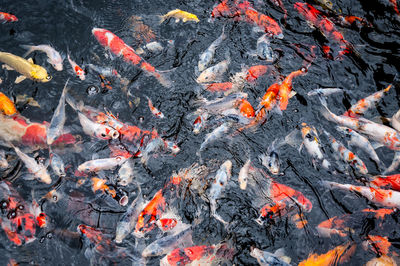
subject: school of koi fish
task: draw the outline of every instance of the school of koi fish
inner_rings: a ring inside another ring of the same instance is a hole
[[[399,265],[400,237],[398,230],[400,201],[400,113],[398,100],[400,16],[396,0],[379,0],[380,13],[351,13],[352,7],[326,0],[291,2],[279,0],[224,0],[202,3],[189,9],[181,6],[157,15],[145,2],[129,8],[112,1],[103,1],[95,12],[83,2],[71,0],[57,20],[72,19],[70,14],[93,19],[92,23],[78,22],[86,28],[65,30],[65,49],[33,36],[47,27],[57,32],[57,25],[35,25],[30,19],[0,3],[0,30],[3,42],[12,44],[0,47],[0,209],[2,265],[88,265],[362,265]],[[108,14],[110,5],[121,23],[117,24]],[[74,53],[76,46],[89,48],[90,52]],[[382,35],[393,35],[396,40],[387,41]],[[367,8],[359,3],[348,2],[360,9]],[[24,28],[30,24],[35,28],[29,32]],[[364,39],[370,40],[375,46],[365,43]],[[385,19],[391,23],[378,24]]]

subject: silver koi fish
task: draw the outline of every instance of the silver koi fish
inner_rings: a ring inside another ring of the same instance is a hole
[[[112,158],[97,159],[88,161],[78,166],[78,171],[83,172],[97,172],[103,170],[109,170],[123,164],[126,160],[126,158],[119,156]]]
[[[212,60],[214,56],[216,50],[223,40],[225,40],[227,36],[224,31],[225,29],[224,27],[221,34],[216,40],[215,39],[212,43],[200,56],[200,59],[198,63],[198,68],[199,72],[201,72],[205,70],[208,65]]]
[[[27,45],[21,45],[21,47],[28,50],[24,55],[23,57],[25,57],[34,51],[40,51],[46,53],[47,57],[48,57],[47,61],[58,71],[62,71],[63,69],[63,59],[58,51],[57,51],[52,47],[48,45],[39,45],[35,46]]]
[[[55,139],[62,135],[65,122],[66,118],[65,113],[65,102],[66,94],[68,91],[67,85],[69,80],[68,79],[65,85],[57,107],[55,110],[49,126],[46,132],[47,138],[47,144],[50,145],[55,141]]]

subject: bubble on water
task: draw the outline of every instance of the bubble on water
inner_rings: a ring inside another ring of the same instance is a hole
[[[43,243],[45,241],[45,237],[43,236],[42,236],[39,241],[41,243]]]
[[[46,236],[48,239],[52,239],[53,238],[53,234],[50,232],[46,234]]]
[[[7,216],[8,219],[14,219],[16,216],[17,215],[15,211],[13,210],[9,212]]]

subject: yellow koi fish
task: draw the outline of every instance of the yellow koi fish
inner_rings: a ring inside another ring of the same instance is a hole
[[[10,68],[18,72],[23,75],[16,79],[15,83],[18,83],[22,81],[26,78],[36,81],[43,82],[48,82],[53,78],[47,73],[46,69],[38,65],[34,64],[31,58],[27,60],[21,57],[8,53],[4,52],[0,52],[0,61],[6,64]]]
[[[174,18],[176,23],[180,21],[181,20],[184,22],[189,21],[193,21],[198,22],[200,21],[197,16],[193,14],[179,9],[175,9],[162,16],[160,16],[160,23],[161,23],[168,19],[173,17]]]

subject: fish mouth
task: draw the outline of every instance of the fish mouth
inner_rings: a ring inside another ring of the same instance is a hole
[[[113,130],[110,135],[112,139],[117,139],[119,136],[119,132],[115,130]]]

